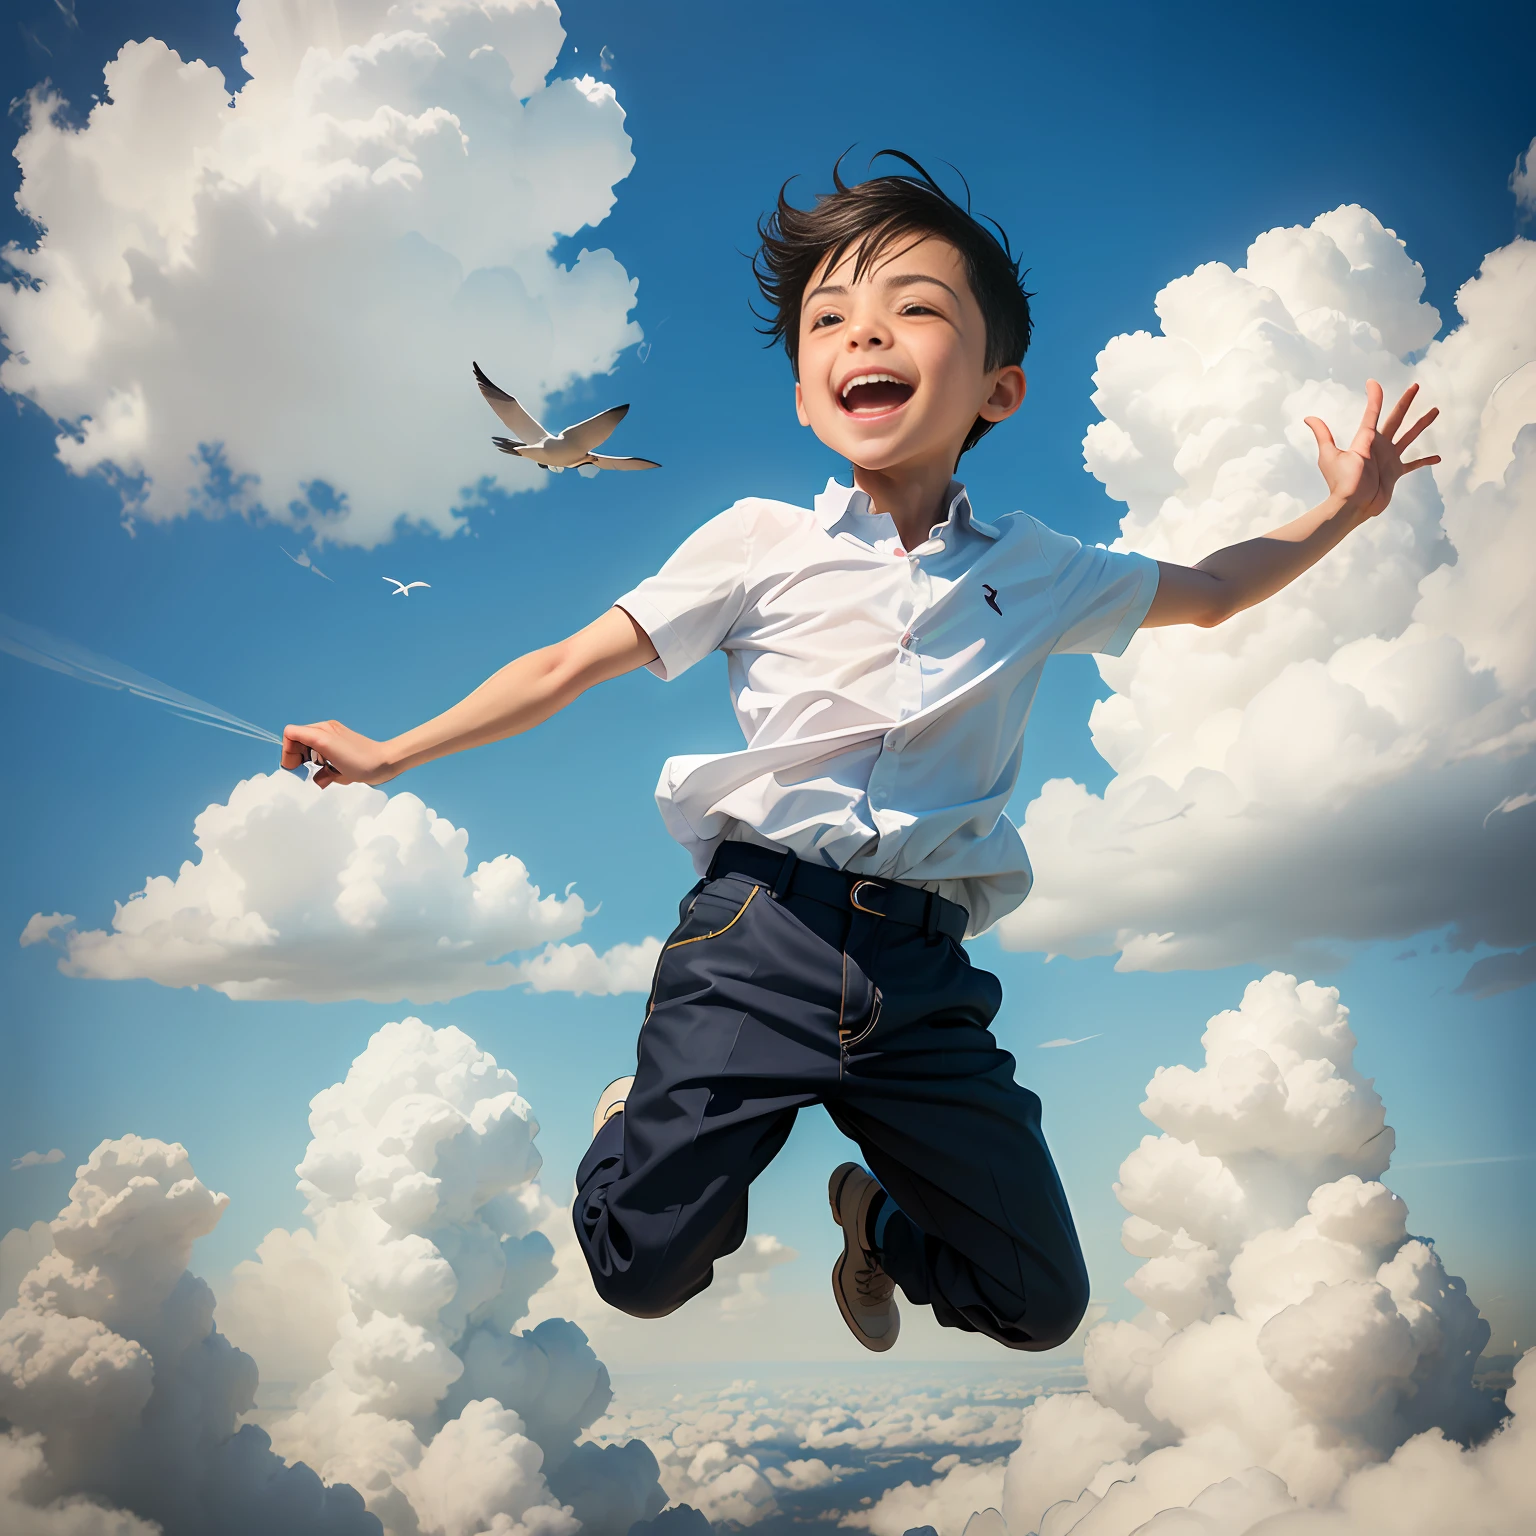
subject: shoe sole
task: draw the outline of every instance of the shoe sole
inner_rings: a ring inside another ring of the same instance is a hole
[[[847,1302],[842,1284],[843,1268],[849,1256],[850,1235],[839,1214],[838,1199],[851,1173],[858,1170],[859,1164],[847,1163],[835,1169],[829,1181],[829,1204],[833,1218],[844,1232],[844,1250],[835,1261],[832,1271],[832,1283],[835,1299],[846,1325],[857,1341],[872,1352],[887,1352],[896,1342],[900,1329],[900,1310],[895,1311],[893,1326],[888,1335],[876,1338],[865,1333],[855,1319]]]

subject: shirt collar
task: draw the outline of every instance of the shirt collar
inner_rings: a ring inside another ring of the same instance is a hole
[[[844,486],[832,478],[814,500],[814,510],[821,527],[828,529],[849,511],[871,514],[872,506],[869,495],[855,487]],[[936,531],[951,523],[962,528],[968,527],[984,537],[995,540],[999,535],[999,528],[975,517],[965,486],[952,478],[945,494],[948,511],[945,522],[936,526]]]

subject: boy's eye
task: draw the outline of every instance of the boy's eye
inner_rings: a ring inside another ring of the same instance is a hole
[[[841,320],[841,316],[831,311],[817,316],[811,323],[811,329],[818,329],[830,324],[836,323]]]
[[[930,307],[913,301],[902,306],[900,313],[904,314],[933,314],[938,312]]]

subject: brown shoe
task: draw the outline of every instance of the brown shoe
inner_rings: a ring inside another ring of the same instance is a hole
[[[833,1264],[832,1285],[839,1309],[853,1336],[866,1348],[880,1353],[891,1348],[899,1335],[900,1319],[895,1297],[895,1283],[881,1268],[878,1257],[865,1247],[864,1239],[870,1207],[883,1191],[879,1183],[860,1166],[849,1161],[835,1169],[829,1181],[829,1200],[833,1217],[844,1231],[844,1251]]]

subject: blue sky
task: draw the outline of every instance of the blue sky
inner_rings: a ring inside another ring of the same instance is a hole
[[[842,467],[794,421],[787,365],[753,333],[748,262],[756,219],[789,174],[820,190],[839,151],[898,145],[934,166],[953,161],[1025,255],[1038,318],[1027,407],[968,460],[964,472],[982,514],[1021,507],[1089,541],[1113,538],[1122,510],[1082,468],[1094,356],[1113,334],[1150,326],[1156,290],[1206,260],[1237,265],[1255,234],[1358,201],[1399,234],[1427,274],[1426,299],[1451,317],[1453,291],[1516,232],[1509,171],[1536,128],[1528,89],[1529,21],[1498,5],[1458,16],[1447,41],[1443,8],[1398,7],[1391,21],[1321,6],[1286,12],[1283,27],[1243,6],[882,8],[789,5],[764,18],[732,6],[568,5],[559,75],[592,71],[606,45],[636,162],[605,222],[561,241],[558,257],[607,246],[639,285],[635,313],[650,347],[555,400],[558,417],[632,400],[616,451],[655,456],[666,468],[647,476],[560,477],[474,516],[467,537],[406,532],[378,550],[316,549],[328,585],[282,558],[290,531],[238,516],[121,528],[116,490],[58,465],[50,422],[27,404],[0,414],[4,546],[0,607],[269,727],[331,714],[381,737],[434,714],[512,656],[577,628],[659,563],[697,523],[745,493],[804,500]],[[407,1012],[462,1027],[516,1074],[541,1121],[549,1189],[559,1195],[580,1155],[595,1093],[630,1064],[642,998],[492,992],[431,1006],[233,1002],[213,992],[64,978],[46,948],[4,947],[6,1158],[59,1145],[64,1163],[0,1175],[0,1226],[55,1215],[75,1165],[101,1137],[132,1131],[186,1143],[203,1180],[234,1198],[195,1266],[217,1276],[300,1212],[290,1170],[305,1149],[308,1098],[341,1075],[376,1027]],[[1371,944],[1314,979],[1340,988],[1399,1140],[1393,1184],[1495,1324],[1495,1347],[1531,1337],[1530,990],[1455,997],[1468,957],[1437,952],[1435,934]],[[643,674],[603,687],[531,737],[427,766],[400,782],[469,834],[471,860],[514,851],[546,891],[571,883],[601,910],[581,932],[598,947],[664,932],[691,874],[650,800],[665,755],[735,746],[722,663],[665,686]],[[11,933],[55,908],[103,928],[113,904],[192,855],[191,818],[269,760],[266,749],[3,658],[0,676],[14,737],[2,771],[13,816],[0,896]],[[1079,1218],[1098,1296],[1126,1312],[1114,1170],[1148,1128],[1136,1109],[1155,1066],[1198,1059],[1200,1027],[1262,968],[1123,974],[1107,958],[1051,963],[980,940],[973,950],[1006,984],[998,1034],[1046,1105],[1046,1126]],[[74,31],[50,2],[9,4],[3,88],[14,99],[46,74],[82,110],[121,42],[153,35],[240,78],[231,7],[81,1]],[[803,1254],[773,1280],[822,1304],[832,1243],[819,1192],[843,1145],[814,1113],[753,1192],[753,1222]],[[1110,774],[1087,737],[1088,708],[1107,691],[1087,658],[1054,662],[1032,716],[1017,812],[1047,777],[1068,775],[1101,790]],[[391,602],[380,574],[431,581],[431,591]],[[510,338],[487,336],[482,363],[515,355]],[[7,205],[3,236],[28,241],[29,226]],[[1091,1035],[1084,1045],[1040,1051],[1043,1040]],[[470,387],[462,411],[493,429]]]

